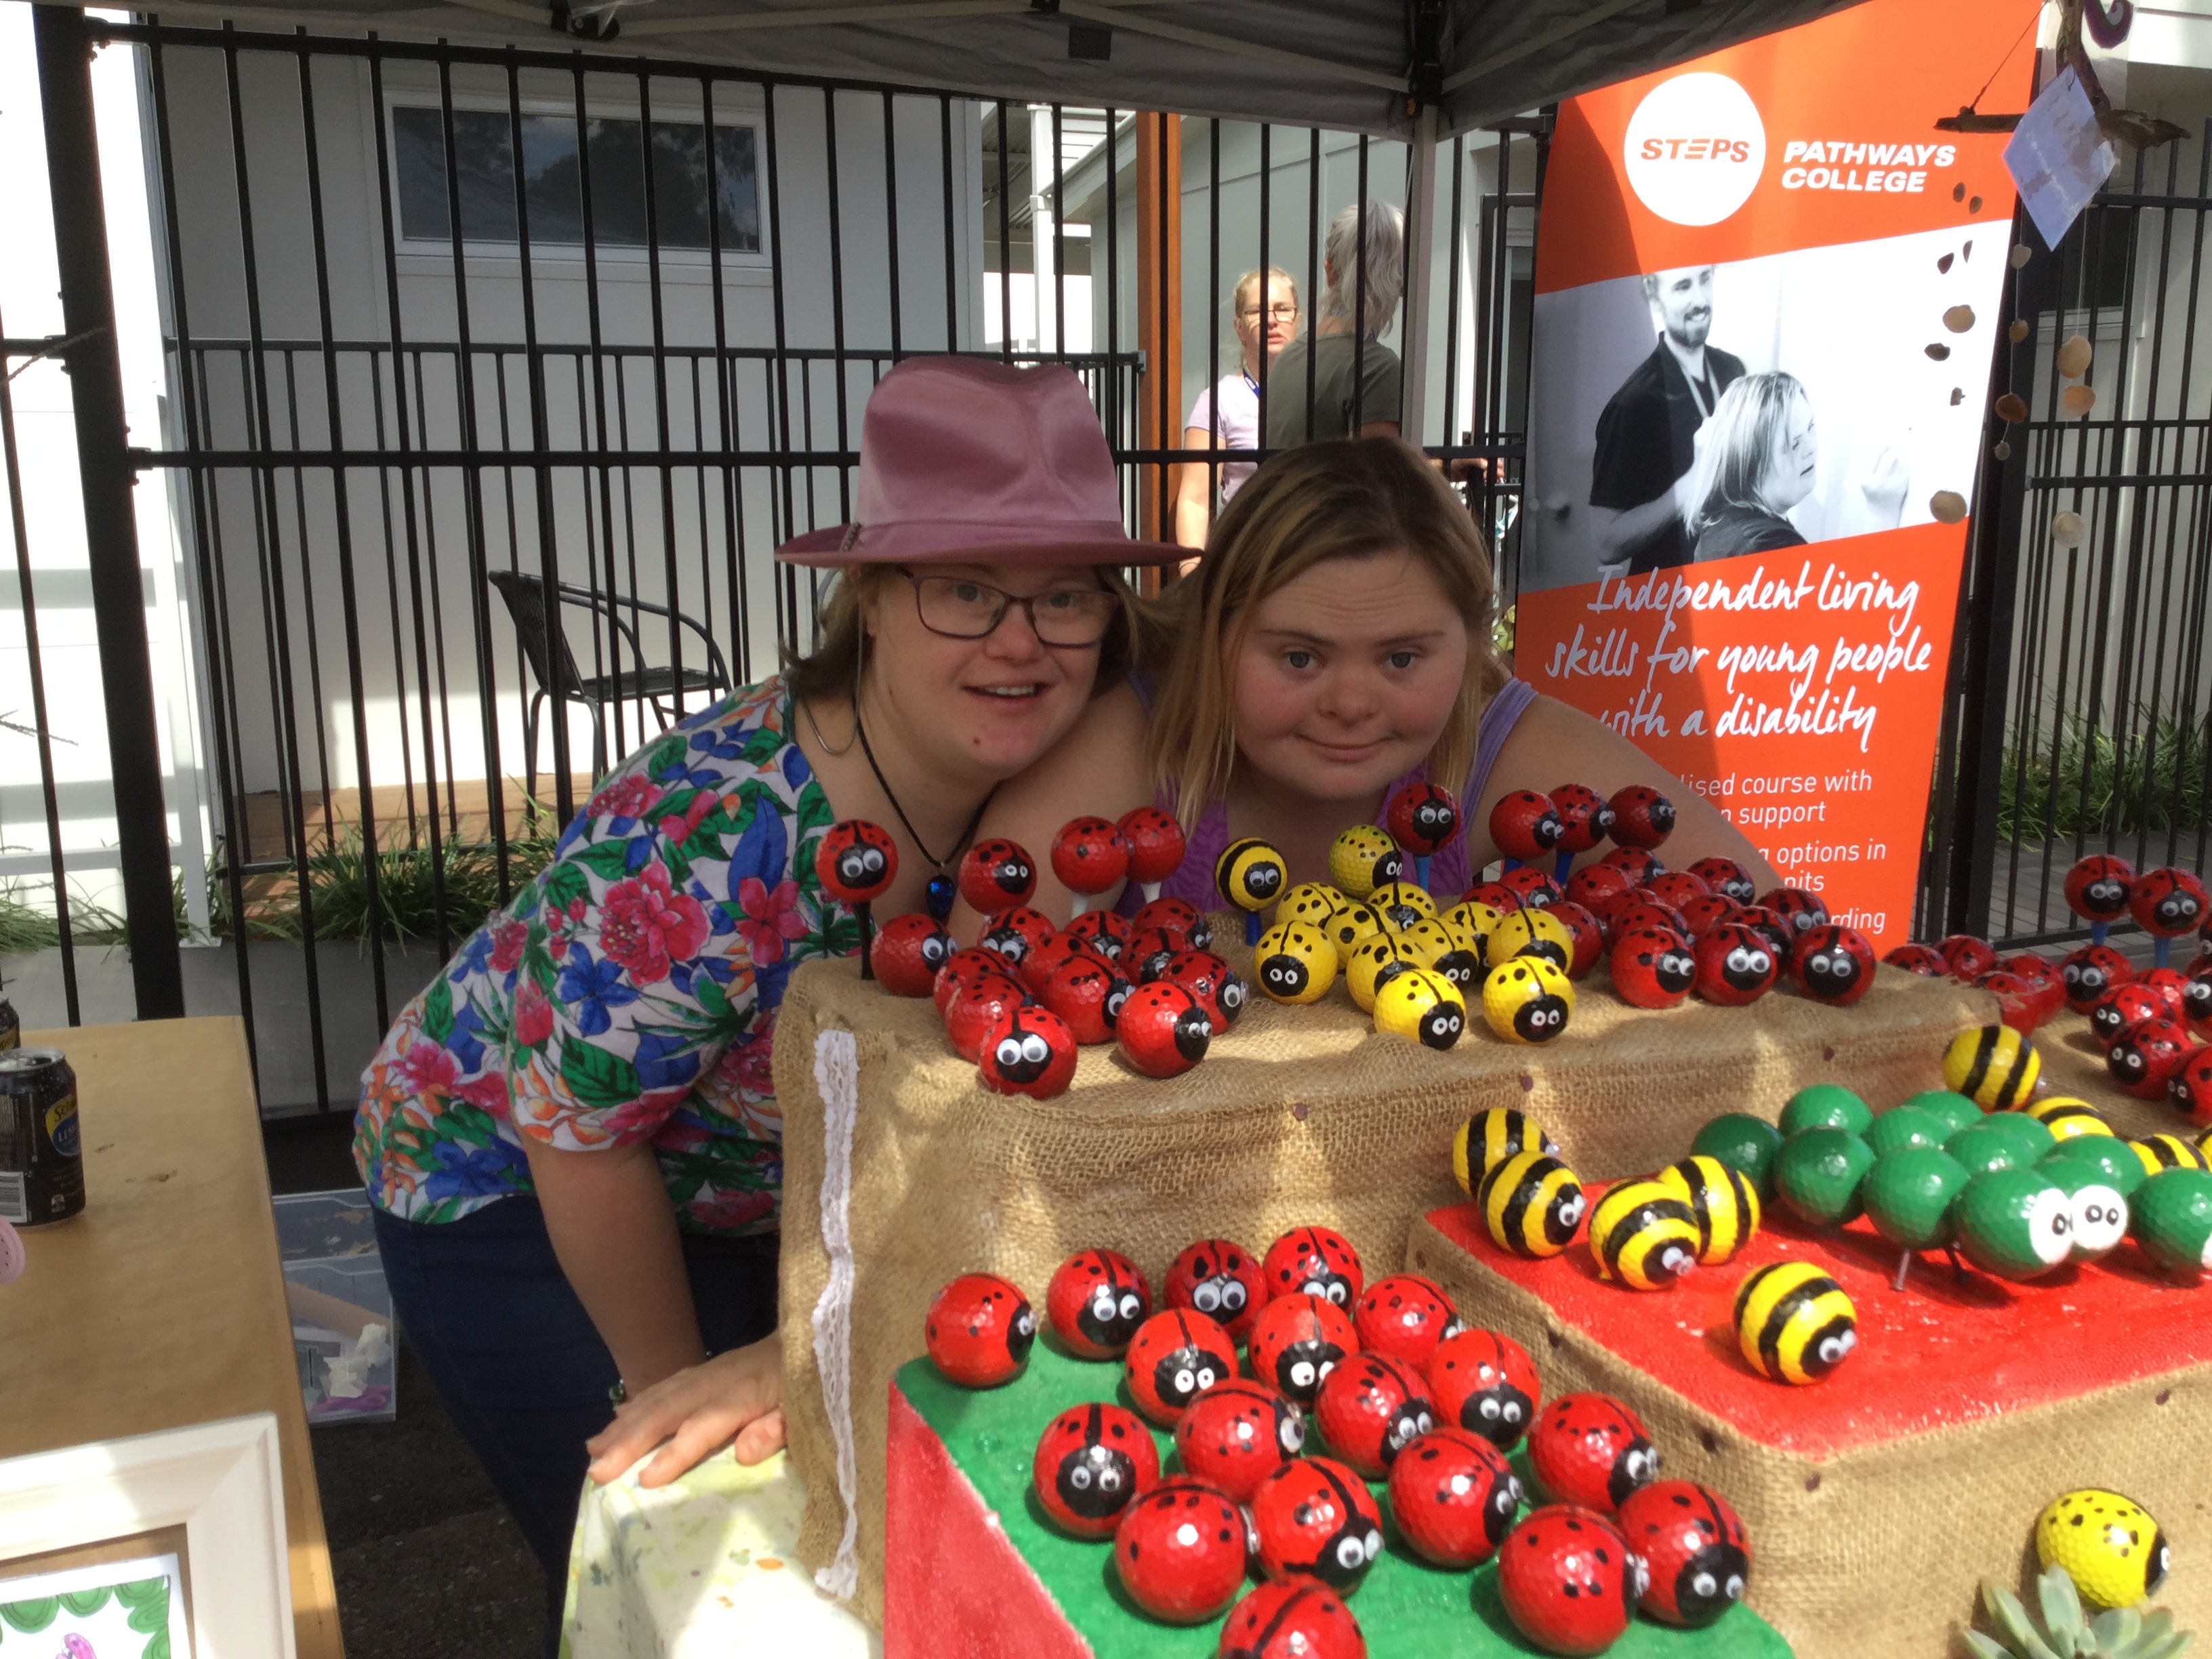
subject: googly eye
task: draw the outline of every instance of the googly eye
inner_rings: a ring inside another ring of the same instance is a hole
[[[1347,1571],[1358,1570],[1364,1566],[1367,1559],[1361,1540],[1346,1536],[1337,1543],[1335,1553],[1339,1566]]]
[[[1223,1299],[1221,1288],[1213,1281],[1206,1281],[1197,1285],[1192,1294],[1193,1305],[1200,1311],[1211,1315],[1219,1309]]]
[[[1289,1375],[1292,1385],[1301,1389],[1310,1389],[1318,1380],[1315,1365],[1311,1362],[1300,1360],[1293,1363],[1290,1369]]]
[[[1121,1316],[1125,1320],[1133,1321],[1142,1314],[1144,1305],[1143,1301],[1132,1291],[1121,1297],[1119,1306]]]
[[[1070,1486],[1079,1491],[1088,1491],[1093,1481],[1092,1471],[1086,1464],[1079,1463],[1067,1473],[1067,1480]]]
[[[1174,1389],[1178,1394],[1187,1396],[1196,1391],[1195,1374],[1190,1367],[1182,1367],[1174,1373],[1173,1382]]]

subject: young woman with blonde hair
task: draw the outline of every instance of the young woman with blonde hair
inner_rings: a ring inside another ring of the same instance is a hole
[[[1185,450],[1257,450],[1261,446],[1261,388],[1269,366],[1297,335],[1301,318],[1298,289],[1292,276],[1279,267],[1246,270],[1231,289],[1231,323],[1242,356],[1238,366],[1198,395],[1186,422],[1182,445]],[[1183,463],[1176,487],[1176,531],[1179,544],[1194,550],[1203,548],[1212,521],[1216,474],[1220,503],[1224,507],[1258,465],[1248,459]],[[1293,389],[1302,400],[1304,381]],[[1279,387],[1269,396],[1285,395]]]

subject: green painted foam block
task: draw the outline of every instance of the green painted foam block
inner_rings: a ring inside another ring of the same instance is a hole
[[[1079,1362],[1039,1342],[1023,1376],[997,1390],[973,1391],[949,1382],[924,1358],[909,1363],[897,1373],[896,1386],[1002,1523],[1006,1535],[1099,1659],[1212,1659],[1224,1620],[1181,1629],[1156,1623],[1138,1612],[1121,1593],[1112,1564],[1110,1543],[1075,1540],[1052,1529],[1035,1502],[1029,1480],[1036,1441],[1048,1423],[1068,1406],[1099,1401],[1131,1406],[1119,1363]],[[1494,1565],[1449,1571],[1425,1564],[1397,1537],[1383,1485],[1371,1487],[1385,1517],[1386,1550],[1346,1603],[1360,1625],[1370,1659],[1486,1659],[1489,1656],[1540,1653],[1513,1628],[1497,1594]],[[1638,1617],[1607,1653],[1613,1659],[1790,1659],[1787,1643],[1747,1607],[1737,1606],[1706,1630],[1680,1632]],[[1172,1435],[1154,1431],[1164,1471],[1176,1469]],[[1323,1449],[1310,1419],[1308,1452]],[[1512,1459],[1526,1486],[1532,1485],[1523,1457]]]

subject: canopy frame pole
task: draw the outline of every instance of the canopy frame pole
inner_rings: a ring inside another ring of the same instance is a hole
[[[1170,113],[1141,111],[1135,116],[1135,180],[1137,187],[1137,286],[1139,345],[1143,359],[1139,392],[1139,447],[1155,451],[1171,450],[1180,441],[1182,325],[1182,117]],[[1172,543],[1176,465],[1164,461],[1139,469],[1139,522],[1144,537]],[[1147,592],[1157,591],[1158,573],[1148,568],[1141,580]]]
[[[1429,347],[1432,307],[1432,264],[1437,118],[1437,105],[1423,104],[1415,119],[1407,204],[1405,316],[1401,356],[1403,365],[1401,434],[1416,447],[1425,444]]]

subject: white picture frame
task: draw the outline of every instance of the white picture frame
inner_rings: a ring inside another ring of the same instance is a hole
[[[193,1654],[209,1659],[295,1659],[277,1426],[273,1413],[263,1413],[0,1460],[0,1560],[83,1547],[179,1525],[185,1529]]]

